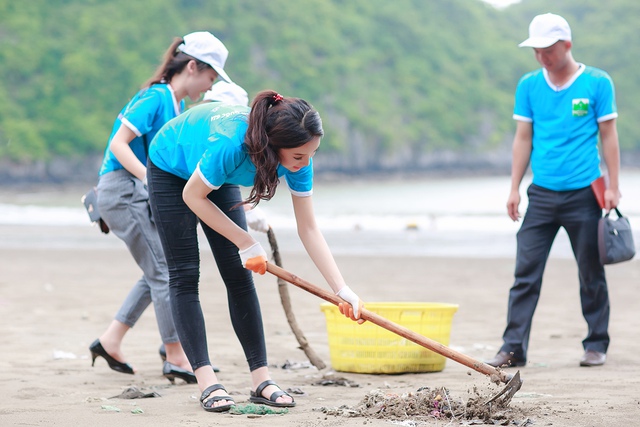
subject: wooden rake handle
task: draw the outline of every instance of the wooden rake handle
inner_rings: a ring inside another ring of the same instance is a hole
[[[361,314],[362,318],[409,340],[447,358],[464,365],[478,372],[498,379],[503,383],[507,383],[512,378],[504,372],[493,367],[454,350],[440,343],[410,330],[383,317],[375,313],[363,308]],[[268,262],[267,265],[267,271],[275,276],[292,284],[337,306],[339,303],[346,302],[339,297],[291,273],[280,267]]]

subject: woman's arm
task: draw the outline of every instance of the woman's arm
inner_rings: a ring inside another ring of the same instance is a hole
[[[339,304],[340,313],[363,324],[364,320],[360,318],[361,309],[364,305],[357,295],[347,286],[343,277],[338,268],[324,237],[317,226],[313,209],[312,197],[300,197],[292,195],[293,205],[299,236],[307,252],[316,266],[335,293],[350,304],[350,306],[344,303]]]
[[[307,252],[331,288],[336,293],[346,285],[345,281],[340,272],[323,235],[317,226],[313,209],[312,197],[300,197],[292,195],[293,206],[297,224],[297,228],[299,236]]]
[[[134,132],[126,126],[121,125],[111,141],[110,149],[120,164],[128,171],[139,179],[144,182],[146,175],[146,166],[138,159],[129,145],[136,136]]]
[[[183,198],[188,207],[206,224],[211,228],[235,244],[241,250],[246,249],[258,242],[246,231],[236,224],[213,203],[206,196],[212,191],[216,191],[208,187],[196,171],[190,178],[184,188],[183,193]]]

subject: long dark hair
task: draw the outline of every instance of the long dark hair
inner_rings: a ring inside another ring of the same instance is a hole
[[[140,88],[146,88],[159,83],[170,83],[174,75],[183,71],[189,61],[193,60],[196,61],[197,68],[200,72],[211,66],[197,59],[178,50],[178,46],[184,42],[183,38],[176,37],[172,43],[163,55],[162,62],[155,71],[151,78],[146,81]]]
[[[248,127],[244,141],[251,159],[256,168],[253,188],[245,202],[254,205],[258,204],[260,200],[270,200],[275,194],[278,183],[277,168],[279,164],[278,150],[299,147],[307,143],[314,137],[322,137],[324,133],[321,119],[317,111],[307,102],[299,98],[283,97],[273,90],[266,90],[257,94],[252,103]]]

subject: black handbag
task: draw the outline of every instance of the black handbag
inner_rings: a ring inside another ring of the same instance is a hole
[[[636,251],[632,232],[628,218],[623,216],[619,210],[615,208],[618,218],[614,219],[609,217],[610,212],[600,219],[598,225],[598,245],[600,261],[602,265],[614,264],[632,259],[635,255]]]
[[[108,226],[101,217],[98,209],[97,202],[97,191],[96,187],[92,187],[81,199],[92,223],[97,223],[104,234],[108,234],[110,230]]]

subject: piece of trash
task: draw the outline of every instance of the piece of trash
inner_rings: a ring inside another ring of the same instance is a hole
[[[281,369],[295,370],[304,369],[308,369],[312,367],[311,363],[307,361],[299,362],[292,361],[286,360],[284,364],[281,367]]]
[[[117,407],[109,405],[102,405],[101,408],[102,409],[107,411],[120,412],[120,409]]]
[[[134,407],[131,411],[132,414],[143,414],[144,412],[141,408],[137,407],[135,409]]]
[[[145,393],[138,389],[138,388],[134,386],[126,389],[120,394],[115,396],[110,397],[110,399],[118,398],[125,399],[151,398],[157,397],[161,397],[161,395],[155,391],[147,393]]]
[[[312,412],[313,411],[321,412],[325,414],[330,415],[345,417],[356,417],[361,416],[361,413],[358,411],[345,405],[341,405],[340,407],[316,407],[312,408]]]
[[[67,359],[77,359],[77,355],[73,353],[63,351],[59,350],[54,350],[53,353],[53,358],[54,360]]]
[[[289,412],[287,408],[277,409],[271,408],[264,405],[257,405],[253,403],[248,403],[250,404],[235,405],[230,408],[229,414],[236,415],[256,415],[279,414],[286,414]]]
[[[336,376],[331,374],[322,376],[324,377],[312,384],[314,385],[331,386],[361,387],[359,384],[345,378]]]
[[[287,388],[286,391],[287,393],[292,394],[303,396],[304,396],[308,395],[302,389],[298,388]]]

